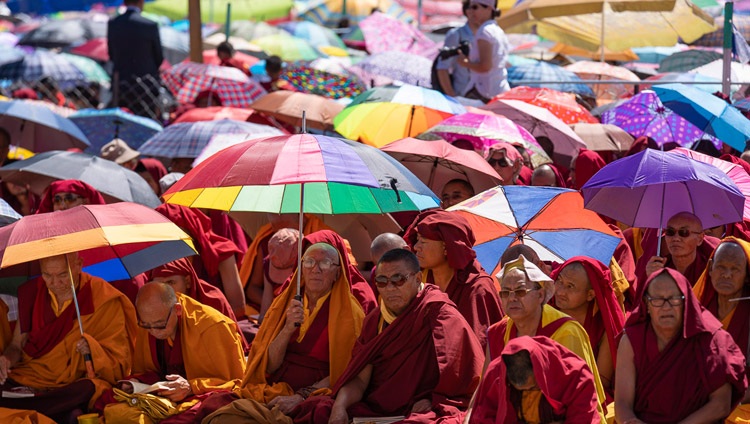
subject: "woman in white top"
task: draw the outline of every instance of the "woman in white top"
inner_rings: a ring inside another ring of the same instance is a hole
[[[476,22],[479,26],[474,36],[468,57],[459,55],[458,64],[470,70],[470,81],[461,96],[479,99],[487,102],[493,97],[510,89],[507,79],[506,65],[509,46],[505,32],[495,23],[495,18],[500,15],[500,11],[495,9],[496,0],[470,0],[467,15],[468,20]]]

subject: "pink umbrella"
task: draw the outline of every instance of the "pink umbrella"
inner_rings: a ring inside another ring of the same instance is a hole
[[[699,161],[712,165],[718,168],[723,172],[736,184],[740,191],[745,197],[743,217],[750,220],[750,175],[746,172],[742,166],[707,155],[681,147],[668,151],[687,156]]]
[[[529,149],[535,164],[545,163],[551,161],[531,133],[524,128],[504,116],[495,114],[475,113],[469,112],[449,117],[423,134],[428,137],[438,137],[450,142],[462,139],[469,140],[477,151],[486,152],[490,147],[498,142],[503,141]]]
[[[440,193],[445,184],[454,179],[461,179],[469,182],[477,193],[499,185],[502,179],[483,157],[473,151],[465,150],[455,147],[443,140],[426,141],[413,138],[405,138],[385,145],[381,149],[400,162],[431,189],[434,193]]]
[[[376,12],[371,15],[360,22],[359,27],[363,34],[367,50],[370,54],[374,54],[386,51],[398,51],[411,53],[433,59],[438,54],[438,48],[437,44],[428,38],[414,26],[405,23],[384,13]]]

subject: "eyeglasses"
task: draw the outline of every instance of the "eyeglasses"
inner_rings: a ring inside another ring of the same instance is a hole
[[[147,325],[140,321],[140,318],[138,321],[138,326],[144,329],[149,330],[163,330],[167,328],[171,316],[171,312],[175,308],[171,307],[168,314],[162,325]]]
[[[668,298],[656,298],[652,297],[647,294],[645,297],[648,302],[652,307],[659,308],[663,306],[668,302],[670,306],[674,307],[683,305],[686,296],[676,296]]]
[[[690,236],[690,234],[700,234],[703,232],[698,232],[689,230],[685,228],[676,229],[671,227],[667,227],[664,232],[665,235],[669,237],[673,237],[677,235],[682,238],[686,238]]]
[[[63,196],[59,195],[55,195],[53,198],[53,203],[56,204],[60,204],[64,202],[65,202],[66,205],[74,202],[83,197],[73,194],[68,193]]]
[[[389,277],[383,275],[375,277],[374,281],[377,287],[381,289],[386,288],[390,282],[394,287],[400,287],[404,285],[411,276],[415,275],[415,273],[408,273],[406,274],[395,274]]]
[[[469,6],[469,9],[474,10],[476,10],[480,8],[486,9],[490,7],[489,6],[481,4],[473,4]]]
[[[497,166],[503,168],[510,166],[510,163],[505,158],[495,159],[491,158],[486,161],[492,166]]]
[[[529,292],[534,291],[542,289],[538,287],[536,288],[527,289],[523,288],[514,290],[503,290],[499,291],[499,295],[501,299],[505,299],[509,298],[512,293],[517,298],[524,298]]]
[[[340,264],[334,262],[328,258],[317,261],[312,258],[302,258],[302,264],[303,268],[310,269],[314,268],[316,264],[317,264],[321,271],[326,271],[330,269],[334,266],[338,266]]]

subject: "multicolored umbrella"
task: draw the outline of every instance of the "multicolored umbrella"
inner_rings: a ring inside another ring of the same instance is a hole
[[[286,67],[282,72],[280,79],[286,80],[295,88],[301,92],[319,95],[327,98],[334,99],[345,97],[354,97],[365,91],[366,87],[354,76],[346,77],[314,69],[308,66],[300,64],[297,64]]]
[[[0,65],[0,80],[32,82],[46,76],[54,79],[61,88],[71,88],[86,81],[86,75],[73,64],[62,56],[46,51],[40,50],[36,50],[23,56],[21,60]]]
[[[212,138],[201,153],[192,163],[193,168],[218,152],[231,146],[255,139],[277,136],[288,135],[277,129],[272,127],[264,128],[258,128],[258,132],[251,134],[220,134]]]
[[[448,209],[464,216],[469,222],[477,239],[474,248],[477,258],[484,268],[494,274],[499,272],[501,254],[511,245],[521,243],[533,248],[542,260],[562,262],[571,257],[581,255],[592,257],[604,263],[609,263],[613,253],[620,240],[596,213],[583,208],[583,199],[577,191],[551,187],[499,186],[481,193]]]
[[[140,152],[145,155],[169,158],[195,158],[201,153],[212,137],[218,134],[235,133],[253,133],[259,125],[246,122],[223,119],[224,120],[183,123],[170,125],[161,132],[156,134],[140,147]]]
[[[345,16],[353,22],[359,22],[371,15],[372,11],[376,9],[386,14],[406,23],[414,22],[414,18],[401,7],[396,1],[390,0],[322,0],[313,2],[299,3],[303,5],[297,13],[297,17],[323,25],[336,25]]]
[[[371,55],[349,68],[349,70],[359,76],[363,82],[372,87],[387,85],[397,81],[407,84],[431,88],[431,73],[432,61],[424,57],[404,52],[388,51]]]
[[[586,144],[586,149],[594,151],[604,151],[627,152],[632,145],[634,138],[624,130],[612,124],[600,124],[578,123],[570,126],[576,132]]]
[[[368,144],[378,147],[399,139],[419,134],[450,116],[466,112],[465,108],[452,98],[448,97],[437,91],[409,85],[396,86],[390,85],[369,90],[358,96],[334,118],[334,125],[337,132],[350,139],[356,139]]]
[[[71,63],[84,74],[86,81],[96,82],[106,87],[109,87],[111,80],[110,76],[107,73],[102,66],[92,59],[77,55],[65,53],[59,53],[59,55],[63,57]]]
[[[384,13],[376,12],[359,22],[359,27],[364,37],[367,51],[372,54],[388,51],[401,51],[425,57],[431,60],[438,55],[438,45],[413,26],[403,22]]]
[[[511,87],[545,87],[549,89],[558,91],[578,94],[589,97],[596,97],[595,93],[588,85],[581,83],[576,83],[582,79],[574,73],[562,67],[539,61],[533,64],[514,66],[508,69],[508,81]],[[566,81],[561,83],[549,84],[541,84],[529,81],[538,81],[542,82],[557,81]]]
[[[344,49],[346,48],[345,44],[337,34],[330,29],[321,25],[308,21],[293,21],[279,24],[278,26],[296,37],[306,40],[312,46],[317,48],[325,46],[332,46]]]
[[[320,55],[310,43],[303,39],[295,37],[285,32],[273,35],[268,35],[258,38],[252,39],[251,42],[259,47],[265,52],[270,55],[277,55],[283,60],[288,62],[301,60],[310,61],[322,56]]]
[[[640,82],[640,78],[628,69],[618,66],[614,66],[604,62],[582,61],[578,61],[565,67],[565,69],[574,73],[581,78],[587,80],[596,80],[609,81],[614,80]],[[633,94],[634,89],[634,85],[630,84],[595,84],[590,88],[595,92],[597,100],[611,100],[627,97]]]
[[[10,132],[11,144],[36,152],[42,152],[50,150],[74,148],[86,149],[90,143],[82,131],[70,120],[53,112],[48,108],[28,102],[15,100],[6,102],[0,102],[0,126]]]
[[[275,118],[282,122],[298,127],[302,127],[303,121],[303,113],[305,113],[305,123],[307,127],[325,131],[333,129],[333,119],[344,109],[343,105],[335,101],[318,95],[288,91],[289,90],[279,90],[265,96],[252,104],[252,108],[267,115]]]
[[[574,95],[570,93],[565,93],[547,88],[536,88],[523,86],[513,88],[507,92],[497,95],[490,103],[500,100],[518,100],[547,109],[553,114],[567,124],[572,124],[580,122],[596,123],[599,121],[591,115],[587,110],[577,103]]]
[[[81,110],[70,116],[70,120],[78,126],[88,138],[91,144],[86,150],[94,155],[98,155],[102,147],[115,138],[123,139],[132,148],[137,150],[144,142],[163,129],[159,123],[151,119],[131,114],[118,108],[101,110],[95,109],[87,109]]]
[[[224,66],[198,64],[190,62],[182,62],[162,72],[164,82],[180,103],[193,103],[200,93],[210,91],[215,93],[221,101],[221,106],[242,107],[248,107],[252,102],[267,93],[262,86],[238,69]]]

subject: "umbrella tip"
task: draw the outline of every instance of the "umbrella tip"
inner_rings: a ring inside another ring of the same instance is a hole
[[[395,192],[397,200],[397,203],[400,204],[402,203],[401,199],[400,194],[397,188],[397,183],[398,183],[397,179],[393,178],[391,178],[390,183],[390,185],[393,191]]]
[[[306,112],[304,109],[302,112],[302,122],[301,133],[304,134],[306,133]]]

